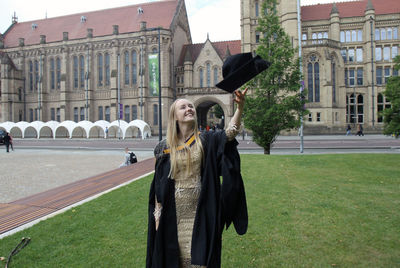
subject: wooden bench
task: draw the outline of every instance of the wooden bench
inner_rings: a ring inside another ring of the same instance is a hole
[[[100,193],[113,188],[119,185],[144,175],[153,171],[155,161],[153,157],[139,162],[132,165],[107,172],[65,185],[40,193],[5,204],[0,202],[0,234],[4,233],[35,220],[50,214]]]

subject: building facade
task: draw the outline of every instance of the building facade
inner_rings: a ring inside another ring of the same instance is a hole
[[[162,99],[161,113],[166,115],[170,105],[176,97],[175,90],[174,68],[184,44],[191,44],[191,38],[184,0],[169,0],[104,10],[20,23],[14,18],[11,26],[0,38],[0,121],[48,121],[52,120],[61,121],[69,120],[76,121],[88,120],[93,122],[99,120],[115,121],[119,118],[129,122],[135,119],[140,119],[149,123],[155,135],[159,132],[159,91]],[[155,81],[159,76],[156,69],[158,55],[160,55],[161,73],[161,91]],[[162,128],[166,128],[167,116],[163,116]]]
[[[396,0],[363,0],[328,4],[321,4],[301,7],[301,41],[303,77],[305,85],[308,91],[308,102],[306,106],[310,113],[305,119],[305,133],[313,134],[330,133],[344,133],[348,124],[354,127],[358,124],[362,124],[367,132],[381,132],[383,125],[383,119],[380,113],[385,107],[390,107],[390,103],[382,93],[385,89],[385,85],[390,75],[399,75],[394,68],[393,58],[398,55],[400,22],[400,2]],[[241,0],[242,52],[255,51],[261,34],[257,32],[257,18],[261,15],[262,1],[252,0]],[[291,38],[293,46],[298,46],[297,5],[295,0],[279,0],[277,8],[278,14],[281,19],[282,25]]]

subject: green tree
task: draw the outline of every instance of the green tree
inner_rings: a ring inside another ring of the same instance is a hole
[[[222,108],[219,104],[217,104],[213,106],[213,112],[216,117],[217,118],[221,119],[222,117],[223,115],[224,117],[224,112]]]
[[[384,91],[384,95],[388,98],[391,104],[391,108],[388,108],[383,111],[384,123],[384,129],[383,133],[386,135],[395,135],[397,139],[400,135],[400,76],[393,76],[390,77],[386,86],[386,90]],[[395,69],[398,70],[400,69],[400,56],[398,56],[393,60],[396,62]]]
[[[264,154],[270,154],[271,146],[281,131],[294,129],[300,127],[300,115],[306,113],[303,108],[305,99],[300,97],[300,82],[301,74],[299,68],[299,60],[296,54],[298,50],[293,47],[288,36],[281,26],[275,9],[276,5],[276,0],[266,0],[263,4],[263,14],[258,21],[259,25],[257,29],[263,37],[259,39],[259,44],[256,53],[271,64],[269,68],[247,83],[249,89],[249,93],[247,97],[243,116],[245,127],[249,129],[253,132],[253,140],[264,149]]]

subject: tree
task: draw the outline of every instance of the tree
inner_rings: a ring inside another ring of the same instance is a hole
[[[224,117],[224,112],[220,105],[218,104],[217,104],[213,106],[213,112],[216,117],[217,118],[221,119],[222,117],[223,115]]]
[[[281,26],[275,9],[276,5],[276,0],[266,0],[263,4],[263,16],[259,18],[257,31],[262,33],[263,37],[259,39],[259,45],[256,51],[262,58],[271,63],[270,67],[246,84],[250,92],[247,97],[243,116],[245,127],[249,129],[253,132],[253,140],[264,149],[264,154],[270,154],[271,146],[281,131],[294,129],[300,127],[300,115],[305,114],[304,105],[304,98],[301,98],[300,89],[300,82],[301,74],[299,68],[299,60],[296,54],[297,49],[293,48],[288,35],[286,34]]]
[[[386,86],[386,91],[385,89],[384,94],[391,104],[391,108],[388,108],[383,111],[384,124],[384,128],[383,133],[386,135],[395,135],[397,139],[400,135],[400,76],[393,76],[390,77]],[[396,64],[394,68],[399,71],[400,67],[400,56],[397,56],[394,60]]]

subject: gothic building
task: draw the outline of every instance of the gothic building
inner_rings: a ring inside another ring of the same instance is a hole
[[[343,133],[347,125],[363,124],[366,131],[375,132],[380,132],[383,126],[383,119],[380,112],[391,104],[382,93],[385,89],[385,85],[389,76],[398,74],[394,67],[393,58],[398,55],[399,43],[400,15],[400,0],[360,0],[360,1],[342,2],[330,4],[321,4],[301,7],[301,43],[302,65],[305,86],[308,90],[308,98],[307,109],[311,112],[305,119],[305,133],[315,134],[326,133]],[[257,32],[257,20],[261,13],[262,0],[241,0],[241,8],[242,52],[254,51],[262,33]],[[277,9],[282,25],[291,38],[293,46],[298,46],[297,0],[279,0]]]
[[[158,133],[159,119],[159,100],[158,93],[161,92],[162,104],[161,111],[164,115],[168,114],[168,108],[176,96],[173,71],[183,46],[192,42],[184,0],[167,0],[123,7],[19,23],[16,18],[6,32],[0,36],[0,121],[45,121],[55,120],[59,121],[70,120],[76,121],[87,120],[92,121],[103,120],[112,121],[121,118],[128,122],[135,119],[142,119],[150,124],[154,133]],[[156,68],[158,55],[160,55],[161,71],[161,90],[153,80],[159,77]],[[166,126],[167,117],[163,116],[163,126]],[[156,61],[152,62],[154,56]]]

